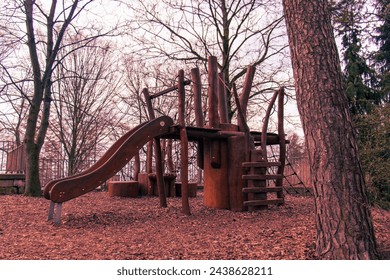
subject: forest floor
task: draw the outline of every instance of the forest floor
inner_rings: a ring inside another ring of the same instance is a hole
[[[62,221],[60,226],[54,226],[53,221],[47,221],[49,202],[43,198],[33,198],[20,195],[0,195],[0,259],[13,260],[31,259],[48,260],[58,259],[67,260],[149,259],[154,260],[184,259],[193,260],[261,259],[266,260],[289,259],[314,259],[315,240],[314,205],[312,197],[298,197],[287,195],[285,205],[255,212],[236,212],[206,208],[203,204],[202,192],[198,192],[198,197],[190,199],[192,215],[188,216],[181,214],[181,198],[168,198],[168,208],[160,208],[158,197],[127,198],[111,197],[105,192],[93,192],[65,203],[62,210]],[[390,212],[372,207],[372,212],[379,252],[382,259],[390,259]]]

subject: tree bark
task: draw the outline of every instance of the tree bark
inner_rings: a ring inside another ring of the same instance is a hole
[[[73,1],[68,14],[63,23],[57,35],[57,38],[54,42],[54,21],[56,12],[57,0],[53,0],[51,4],[50,12],[46,18],[47,29],[45,67],[41,68],[35,35],[34,20],[34,9],[35,1],[31,0],[24,0],[24,5],[26,17],[26,28],[28,43],[27,41],[34,80],[34,93],[31,100],[24,140],[27,157],[26,172],[26,180],[25,195],[37,196],[41,195],[41,188],[39,176],[39,158],[41,149],[44,143],[49,123],[51,100],[51,79],[53,71],[53,66],[66,30],[73,19],[79,0]]]
[[[39,177],[39,158],[40,148],[35,142],[35,138],[40,109],[43,99],[44,90],[36,45],[36,41],[34,31],[33,9],[34,1],[25,1],[24,5],[26,12],[26,26],[30,58],[33,71],[34,81],[34,94],[30,104],[28,115],[26,130],[24,139],[27,158],[26,167],[26,181],[25,194],[35,196],[40,195],[41,187]]]
[[[298,107],[301,118],[306,140],[315,192],[315,214],[317,231],[316,252],[319,258],[326,259],[376,259],[377,255],[374,231],[369,207],[367,199],[364,179],[359,159],[355,135],[348,109],[348,104],[340,64],[329,13],[327,0],[283,0],[284,9],[291,53]]]

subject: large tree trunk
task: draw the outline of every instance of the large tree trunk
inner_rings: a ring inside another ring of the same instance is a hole
[[[38,55],[36,40],[34,32],[34,27],[33,8],[36,1],[26,0],[24,4],[26,11],[26,26],[28,41],[28,45],[30,57],[30,61],[32,66],[34,79],[34,94],[31,101],[24,140],[27,158],[26,171],[26,184],[25,193],[26,195],[37,196],[41,195],[41,188],[39,176],[39,158],[41,149],[43,145],[49,123],[49,118],[51,98],[51,89],[50,72],[46,69],[51,69],[51,64],[46,66],[45,74],[42,75]],[[52,38],[49,34],[53,30],[48,30],[48,50],[47,57],[53,60],[52,55]],[[54,9],[51,10],[51,15],[48,19],[48,25],[51,23],[54,16],[56,1],[53,1],[52,5]],[[44,105],[42,111],[42,115],[40,116],[42,102]]]
[[[44,143],[49,123],[51,100],[51,78],[53,70],[53,66],[66,30],[73,19],[79,0],[74,0],[70,7],[67,15],[60,29],[54,32],[54,25],[56,13],[57,0],[52,0],[50,11],[46,18],[47,21],[46,62],[43,73],[40,63],[35,35],[34,24],[34,8],[37,2],[33,0],[23,0],[26,18],[27,43],[29,50],[30,60],[32,68],[34,80],[34,93],[30,103],[30,107],[24,140],[27,157],[26,172],[26,183],[25,194],[28,195],[36,196],[41,194],[41,188],[39,176],[39,157],[41,149]],[[54,41],[54,33],[56,33],[56,41]]]
[[[319,258],[326,259],[377,259],[376,245],[372,221],[366,194],[364,179],[359,161],[356,141],[348,108],[348,103],[342,78],[342,74],[328,8],[327,0],[283,0],[294,75],[298,107],[306,139],[313,181],[315,190],[316,224],[317,229],[316,252]]]
[[[31,196],[41,196],[41,186],[39,174],[39,161],[40,149],[35,143],[25,142],[26,156],[26,183],[25,194]]]

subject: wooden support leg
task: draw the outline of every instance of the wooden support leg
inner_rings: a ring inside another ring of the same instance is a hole
[[[50,203],[50,205],[48,217],[48,221],[52,220],[54,215],[54,208],[55,204],[52,200]]]
[[[164,207],[163,208],[167,207],[167,203],[165,189],[163,173],[163,169],[162,154],[160,140],[158,139],[154,139],[155,148],[156,152],[156,178],[159,195],[160,203],[160,207]]]
[[[55,220],[54,222],[56,226],[60,225],[61,213],[62,207],[62,203],[59,203],[58,202],[57,207],[55,215]]]

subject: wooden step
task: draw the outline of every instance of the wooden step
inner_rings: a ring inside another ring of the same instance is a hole
[[[264,206],[274,204],[284,204],[284,199],[280,198],[281,199],[277,199],[261,200],[255,200],[245,201],[243,202],[244,206]]]
[[[243,188],[242,191],[244,193],[259,193],[274,192],[278,192],[283,191],[283,188],[281,187],[250,187],[246,188]]]
[[[281,162],[272,162],[264,161],[262,162],[243,162],[242,165],[243,168],[260,167],[268,167],[281,166]]]
[[[273,180],[282,179],[283,177],[283,175],[279,174],[268,174],[260,175],[252,174],[248,174],[246,175],[242,175],[242,179],[247,180]]]

